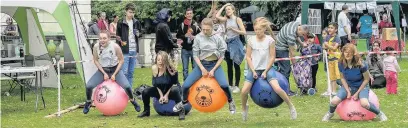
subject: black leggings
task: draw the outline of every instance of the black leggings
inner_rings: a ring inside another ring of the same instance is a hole
[[[240,65],[237,64],[233,62],[234,61],[230,58],[230,54],[227,50],[225,53],[225,59],[227,63],[227,67],[228,77],[229,85],[232,86],[233,86],[233,66],[235,69],[235,84],[238,88],[239,86],[240,78],[241,74]]]
[[[312,70],[312,77],[313,81],[312,88],[315,88],[316,86],[316,77],[318,69],[318,64],[314,65],[311,66]]]
[[[144,89],[144,91],[142,92],[142,96],[144,107],[144,111],[150,111],[150,97],[154,97],[158,99],[160,99],[160,95],[156,87],[151,87]],[[181,102],[180,88],[175,86],[173,86],[170,91],[168,98],[170,100],[174,100],[176,104],[177,103]],[[163,94],[164,96],[166,92],[162,92]]]

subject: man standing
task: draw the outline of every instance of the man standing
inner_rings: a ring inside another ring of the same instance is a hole
[[[98,22],[98,26],[100,31],[108,30],[108,23],[106,19],[106,13],[105,12],[101,12],[100,15]]]
[[[139,51],[138,38],[142,35],[139,33],[141,29],[141,25],[139,21],[138,20],[134,18],[135,8],[133,3],[128,3],[125,8],[126,16],[121,20],[117,23],[117,28],[116,32],[119,43],[120,46],[124,55],[124,63],[122,69],[122,70],[127,78],[131,87],[132,87],[133,83],[133,74],[135,67],[137,59],[136,58],[137,54]]]
[[[372,37],[372,26],[373,20],[371,16],[369,15],[368,14],[368,10],[363,10],[363,14],[364,14],[361,18],[360,16],[359,22],[357,26],[357,28],[361,28],[360,29],[359,37],[365,39],[366,39],[366,46],[368,50],[371,50],[371,45],[370,41]]]
[[[299,23],[301,22],[294,21],[286,24],[282,27],[277,36],[276,49],[276,58],[284,58],[293,57],[297,48],[296,49],[296,45],[300,45],[301,44],[300,37],[304,37],[308,34],[308,30],[307,26],[303,26]],[[290,79],[289,78],[291,70],[291,63],[288,59],[283,61],[278,61],[274,64],[278,66],[278,71],[285,76],[288,81]],[[293,96],[295,92],[291,91],[287,94],[290,96]],[[290,60],[293,62],[294,64],[294,60]]]
[[[182,40],[183,41],[181,45],[182,47],[181,53],[183,68],[183,80],[185,80],[186,79],[188,75],[188,70],[190,60],[192,64],[192,69],[194,69],[194,62],[192,49],[193,41],[195,37],[199,32],[200,34],[200,30],[198,26],[197,22],[192,19],[194,14],[193,15],[193,10],[190,8],[188,8],[185,13],[185,18],[183,24],[182,22],[180,26],[178,29],[176,37],[180,40]]]
[[[351,42],[352,38],[351,37],[351,26],[349,18],[347,16],[348,11],[348,7],[347,5],[343,5],[342,7],[342,11],[339,13],[338,18],[338,22],[339,28],[338,30],[341,41],[341,44],[340,49],[346,44]]]

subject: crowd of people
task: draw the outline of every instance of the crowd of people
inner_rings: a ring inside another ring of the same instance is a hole
[[[378,115],[381,121],[387,120],[385,114],[369,102],[368,95],[370,87],[379,88],[387,86],[387,94],[396,94],[399,66],[394,54],[369,54],[365,60],[357,53],[356,46],[351,43],[350,24],[347,18],[348,9],[346,4],[339,16],[338,23],[331,23],[322,31],[323,40],[320,47],[315,41],[316,35],[309,32],[308,26],[302,24],[298,21],[289,22],[283,26],[276,36],[271,29],[272,24],[266,17],[259,17],[255,19],[254,28],[256,36],[252,37],[247,40],[240,38],[247,33],[241,18],[235,15],[235,7],[228,2],[219,9],[213,4],[212,8],[207,17],[201,21],[200,25],[192,19],[194,13],[192,9],[186,9],[185,18],[178,28],[176,39],[172,37],[168,23],[172,15],[172,11],[166,8],[162,9],[157,13],[155,21],[156,27],[156,40],[155,51],[157,55],[152,68],[152,86],[144,90],[142,94],[144,111],[138,117],[150,117],[150,97],[156,97],[160,103],[166,103],[170,100],[174,100],[177,104],[173,108],[174,112],[179,112],[179,120],[185,120],[184,106],[188,103],[189,88],[202,76],[214,77],[224,91],[228,99],[229,111],[233,114],[237,111],[232,93],[241,93],[242,103],[242,118],[247,121],[248,113],[248,94],[255,79],[266,79],[274,90],[285,102],[289,107],[291,119],[297,119],[297,112],[289,97],[295,94],[294,90],[287,93],[279,86],[276,75],[272,70],[276,70],[285,76],[288,81],[292,70],[292,65],[301,62],[309,66],[311,79],[310,88],[316,89],[316,77],[318,69],[319,56],[298,60],[289,60],[275,61],[275,59],[293,57],[298,49],[302,56],[320,54],[325,50],[329,53],[327,57],[327,73],[330,77],[331,90],[327,90],[324,95],[334,96],[329,106],[329,112],[323,117],[323,121],[327,121],[332,117],[337,105],[346,98],[360,99],[361,106]],[[141,111],[140,107],[132,95],[133,72],[136,61],[134,57],[139,53],[140,22],[134,16],[135,8],[133,4],[128,4],[125,8],[126,15],[122,20],[115,16],[114,22],[108,25],[105,19],[105,14],[101,12],[101,19],[90,26],[99,28],[99,41],[93,49],[95,64],[99,70],[87,84],[87,100],[83,112],[88,114],[91,103],[91,93],[93,88],[104,80],[110,79],[115,80],[124,88],[137,112]],[[173,49],[182,47],[183,83],[178,80],[177,62]],[[365,31],[369,26],[370,17],[361,17],[359,25],[362,38],[373,35],[371,31]],[[245,59],[248,66],[248,72],[245,76],[242,92],[239,88],[241,73],[240,65]],[[374,42],[371,51],[381,51],[379,42]],[[117,43],[109,43],[109,38],[111,34],[117,37]],[[225,59],[227,66],[227,78],[221,65]],[[191,61],[192,72],[187,72]],[[393,51],[392,47],[387,49],[387,51]],[[337,84],[341,85],[339,90]]]

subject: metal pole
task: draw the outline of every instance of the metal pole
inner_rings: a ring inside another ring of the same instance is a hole
[[[60,64],[58,60],[57,64],[57,68],[58,74],[57,73],[58,85],[58,115],[56,116],[60,117],[61,115],[60,110],[61,112],[61,80],[60,75],[61,77],[60,72]]]
[[[329,104],[331,102],[332,98],[331,93],[332,95],[332,91],[330,77],[329,69],[328,60],[328,56],[327,58],[328,55],[326,51],[327,50],[323,50],[323,55],[324,53],[323,58],[324,58],[326,62],[325,66],[326,64],[327,70],[327,81],[329,96],[329,100],[330,98]]]

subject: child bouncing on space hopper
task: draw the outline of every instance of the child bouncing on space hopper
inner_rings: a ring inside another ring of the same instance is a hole
[[[257,18],[254,24],[254,29],[257,36],[248,39],[248,44],[246,50],[246,59],[250,68],[250,70],[246,76],[243,88],[241,94],[242,100],[243,120],[247,120],[248,112],[248,106],[247,104],[248,94],[253,84],[256,79],[266,79],[272,87],[275,92],[286,102],[290,110],[290,114],[292,119],[296,119],[297,117],[296,109],[295,108],[285,91],[280,87],[275,73],[271,68],[274,63],[275,59],[275,40],[270,36],[265,34],[266,29],[268,29],[269,33],[273,36],[272,30],[270,26],[271,24],[266,18],[262,17]]]
[[[228,99],[230,112],[233,114],[235,113],[235,104],[232,98],[231,93],[229,89],[227,80],[221,66],[220,66],[224,58],[224,54],[226,49],[226,44],[224,40],[218,35],[212,34],[213,28],[213,21],[209,18],[205,18],[201,23],[202,32],[197,35],[194,41],[193,48],[193,54],[196,65],[193,70],[188,76],[185,81],[182,87],[183,91],[183,101],[178,103],[174,106],[173,111],[176,112],[181,111],[188,102],[187,98],[188,100],[189,91],[192,85],[203,76],[214,77],[224,91]]]
[[[99,35],[99,42],[94,45],[93,52],[93,56],[94,62],[98,70],[90,79],[86,85],[86,97],[87,99],[83,111],[84,115],[88,113],[90,109],[91,103],[92,90],[98,85],[105,81],[110,79],[117,82],[125,91],[129,97],[130,101],[133,105],[136,111],[140,113],[140,107],[136,101],[133,97],[131,88],[129,83],[122,71],[120,70],[124,62],[124,57],[121,50],[120,46],[118,44],[109,42],[110,38],[110,34],[106,31],[102,31]]]

